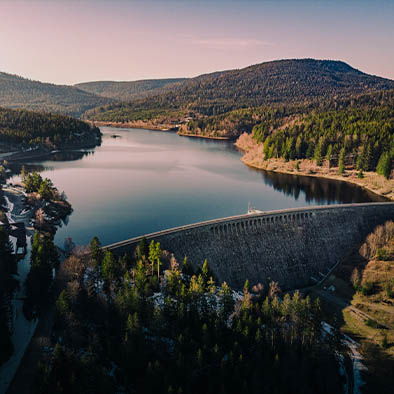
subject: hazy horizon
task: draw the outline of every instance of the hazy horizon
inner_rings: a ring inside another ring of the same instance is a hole
[[[274,2],[253,0],[173,1],[82,0],[78,1],[52,0],[11,1],[0,0],[0,44],[2,51],[0,62],[0,71],[39,81],[69,85],[92,81],[133,81],[147,79],[191,77],[211,72],[245,67],[250,65],[274,60],[307,58],[340,60],[368,74],[394,79],[394,51],[390,50],[394,33],[394,2],[389,0],[370,3],[364,0],[341,2],[336,0],[328,1],[302,0],[295,2],[283,0]]]

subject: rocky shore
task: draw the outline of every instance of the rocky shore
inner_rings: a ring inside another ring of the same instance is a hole
[[[2,188],[5,200],[8,204],[7,208],[13,212],[5,212],[4,216],[6,223],[2,223],[8,226],[15,222],[24,224],[28,236],[33,235],[35,230],[48,233],[53,237],[57,230],[57,226],[60,225],[61,221],[65,221],[72,212],[72,207],[70,203],[64,200],[44,201],[38,193],[26,193],[20,184],[13,185],[8,184]],[[11,213],[14,219],[11,219]]]

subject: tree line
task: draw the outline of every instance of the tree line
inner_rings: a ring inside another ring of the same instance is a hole
[[[111,102],[111,99],[98,96],[84,91],[71,86],[58,85],[31,80],[15,75],[8,74],[0,72],[0,89],[1,93],[0,100],[0,105],[9,108],[18,108],[33,111],[41,111],[65,114],[72,116],[78,117],[88,109]]]
[[[96,236],[90,244],[88,256],[71,256],[61,267],[70,273],[65,289],[60,294],[56,304],[55,336],[63,338],[56,344],[51,360],[39,364],[34,392],[103,393],[114,393],[118,391],[144,393],[258,393],[265,392],[288,393],[294,392],[313,393],[343,392],[336,356],[339,346],[338,337],[322,335],[321,323],[323,316],[319,301],[304,297],[297,292],[291,296],[282,294],[277,284],[273,283],[266,289],[260,285],[254,296],[247,280],[238,301],[235,293],[225,282],[218,285],[207,261],[202,262],[197,268],[185,258],[183,262],[178,262],[156,242],[142,240],[132,255],[117,257],[101,248],[100,242]]]
[[[284,127],[272,134],[267,133],[263,124],[255,126],[253,133],[255,140],[264,143],[264,158],[267,159],[280,157],[286,160],[311,159],[315,160],[318,165],[322,165],[325,159],[330,162],[334,157],[339,167],[343,166],[345,160],[350,161],[358,170],[367,171],[376,171],[388,177],[390,173],[392,161],[394,157],[394,110],[388,106],[363,109],[351,109],[336,111],[332,111],[308,115],[290,125]]]
[[[23,110],[13,110],[0,107],[0,142],[7,144],[22,144],[27,148],[33,146],[44,146],[53,149],[71,145],[98,144],[98,140],[101,134],[98,128],[91,126],[87,123],[67,116],[49,113],[35,112]]]

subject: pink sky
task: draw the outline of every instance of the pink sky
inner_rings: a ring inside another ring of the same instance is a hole
[[[218,70],[237,68],[274,59],[307,57],[342,60],[365,72],[394,79],[394,1],[337,1],[289,0],[265,1],[250,0],[152,1],[56,0],[36,1],[0,0],[0,71],[17,74],[33,79],[57,83],[71,84],[90,80],[133,80],[151,78],[193,76]]]

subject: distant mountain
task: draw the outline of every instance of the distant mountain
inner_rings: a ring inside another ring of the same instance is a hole
[[[257,107],[263,105],[295,103],[299,104],[331,99],[338,97],[347,97],[364,93],[394,88],[394,81],[366,74],[340,61],[305,59],[295,59],[293,60],[282,60],[263,63],[240,69],[202,75],[173,85],[173,89],[142,99],[138,99],[128,104],[114,104],[88,112],[86,116],[92,119],[107,121],[127,121],[129,116],[136,111],[159,110],[185,110],[204,115],[214,115],[227,112],[239,108]]]
[[[142,98],[154,94],[160,93],[163,89],[163,88],[170,89],[177,83],[185,81],[187,78],[175,78],[171,79],[157,79],[133,81],[128,82],[102,81],[80,83],[73,86],[87,92],[104,97],[110,98],[121,101],[129,101],[138,98]]]
[[[30,80],[14,75],[4,73],[0,73],[0,106],[11,108],[18,108],[58,113],[70,115],[77,117],[89,109],[110,103],[112,100],[95,95],[70,86],[57,85]]]

